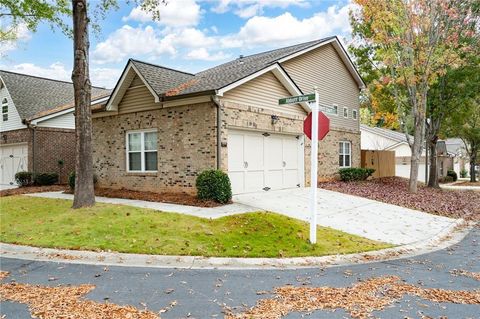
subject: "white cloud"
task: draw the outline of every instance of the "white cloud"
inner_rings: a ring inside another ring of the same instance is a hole
[[[196,26],[199,22],[202,14],[201,6],[194,0],[176,0],[174,1],[168,1],[167,5],[159,4],[160,20],[157,22],[161,25],[172,27]],[[123,21],[132,20],[142,22],[148,22],[152,21],[152,15],[149,13],[144,11],[139,7],[133,8],[128,16],[123,18]]]
[[[222,51],[212,54],[205,48],[200,48],[192,50],[186,55],[186,59],[193,60],[214,61],[224,60],[232,56],[228,54],[227,54]]]
[[[1,66],[4,68],[14,72],[36,76],[52,79],[71,82],[71,69],[66,67],[62,62],[56,62],[46,67],[39,66],[32,63],[23,63],[10,66]],[[113,88],[121,74],[121,70],[113,68],[90,68],[90,74],[92,85],[109,88]]]
[[[258,46],[263,46],[267,47],[293,44],[333,35],[343,35],[350,32],[349,16],[348,15],[350,4],[340,8],[336,6],[329,7],[326,11],[318,12],[311,17],[303,19],[298,19],[288,12],[275,17],[256,16],[248,20],[238,33],[224,37],[221,42],[222,46],[226,48],[240,47],[247,46],[251,47]]]
[[[26,25],[27,24],[20,23],[12,30],[11,31],[15,33],[15,35],[16,39],[14,40],[0,41],[0,57],[6,55],[7,53],[16,49],[21,45],[30,40],[31,36],[31,34]],[[4,30],[5,31],[10,29],[11,27],[7,26]]]
[[[93,62],[100,64],[115,62],[121,62],[126,58],[138,55],[144,55],[148,54],[156,56],[167,53],[171,55],[175,55],[176,51],[171,42],[173,36],[166,36],[162,40],[154,28],[150,26],[134,28],[128,25],[124,25],[109,36],[106,41],[97,44],[92,54]]]
[[[228,11],[233,10],[235,14],[242,18],[249,18],[254,16],[263,14],[265,8],[280,8],[284,9],[290,6],[294,6],[307,7],[309,4],[308,0],[222,0],[211,10],[217,13],[224,13]]]

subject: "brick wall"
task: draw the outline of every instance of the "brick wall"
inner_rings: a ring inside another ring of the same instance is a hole
[[[28,170],[38,172],[57,172],[60,177],[60,183],[66,183],[69,172],[73,171],[75,166],[75,130],[38,127],[35,131],[35,143],[33,143],[33,134],[31,129],[25,129],[3,132],[1,134],[0,144],[28,143]],[[61,167],[58,163],[59,160],[63,160],[64,163]],[[33,159],[35,153],[35,166]],[[35,152],[32,151],[35,144]]]
[[[201,103],[193,105],[165,108],[152,111],[137,112],[114,116],[102,117],[93,119],[94,168],[98,178],[98,185],[103,187],[122,188],[160,192],[164,191],[177,192],[195,192],[195,178],[202,170],[216,168],[216,137],[215,106],[211,103]],[[130,130],[158,128],[158,173],[130,173],[126,171],[126,132]]]

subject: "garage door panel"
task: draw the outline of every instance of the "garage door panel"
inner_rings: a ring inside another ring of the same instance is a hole
[[[267,166],[267,170],[271,170],[280,169],[280,171],[283,167],[283,154],[282,137],[271,136],[266,139],[266,150]]]
[[[270,170],[266,172],[266,187],[268,187],[271,189],[276,189],[283,188],[283,180],[284,176],[283,170],[279,169],[281,170]]]
[[[244,183],[245,179],[244,172],[229,172],[228,174],[230,179],[232,190],[232,192],[236,194],[244,192],[245,187]]]
[[[242,170],[243,172],[244,166],[243,150],[244,146],[244,136],[236,134],[230,134],[228,138],[228,143],[229,147],[228,152],[228,165],[229,171],[235,171]]]
[[[261,190],[263,189],[265,181],[264,180],[264,171],[262,170],[260,171],[247,171],[245,174],[245,191],[250,192]]]
[[[290,188],[297,187],[297,186],[299,183],[299,171],[295,169],[293,170],[294,169],[290,170],[285,170],[284,175],[284,188]]]
[[[299,158],[298,154],[299,150],[298,140],[294,137],[290,137],[283,140],[284,144],[283,143],[284,149],[283,156],[285,163],[285,168],[288,169],[298,169],[299,167]]]
[[[246,163],[246,167],[248,171],[253,170],[264,170],[264,137],[258,133],[259,136],[249,135],[245,135],[244,158]]]
[[[0,183],[6,185],[15,185],[15,174],[20,171],[24,171],[28,170],[28,164],[27,159],[28,149],[26,144],[19,144],[15,145],[6,145],[0,146]]]

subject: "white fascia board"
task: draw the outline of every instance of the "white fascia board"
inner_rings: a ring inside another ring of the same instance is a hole
[[[248,76],[226,86],[218,90],[217,93],[218,96],[223,96],[224,93],[237,87],[262,75],[266,73],[271,71],[275,76],[285,87],[292,95],[301,95],[302,93],[299,89],[280,66],[277,62],[276,64],[271,65]],[[311,111],[307,102],[300,103],[307,112]]]
[[[151,92],[155,99],[155,101],[157,104],[160,100],[159,96],[155,92],[148,83],[143,76],[134,65],[130,60],[126,68],[118,82],[114,90],[108,100],[106,107],[106,111],[114,111],[118,110],[118,102],[115,101],[124,95],[127,88],[123,87],[126,85],[125,81],[130,72],[135,72],[140,78],[144,83],[150,92]],[[122,96],[119,96],[120,92],[123,88],[123,92]]]
[[[359,88],[364,88],[365,84],[363,80],[355,67],[351,61],[348,55],[339,40],[335,37],[327,41],[320,43],[316,45],[297,52],[287,56],[279,60],[278,59],[278,64],[284,62],[301,55],[308,52],[316,49],[330,43],[333,45],[340,57],[345,64],[357,83]]]

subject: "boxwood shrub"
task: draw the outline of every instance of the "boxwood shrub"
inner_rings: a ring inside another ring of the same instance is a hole
[[[448,176],[452,177],[453,181],[453,182],[457,181],[458,177],[456,172],[453,170],[448,170],[447,172],[447,176]]]
[[[360,181],[365,180],[372,175],[375,171],[374,169],[368,168],[343,168],[339,170],[340,178],[343,181]]]
[[[229,178],[227,174],[220,170],[205,170],[199,174],[196,180],[197,196],[199,199],[206,200],[212,200],[221,203],[227,203],[231,200],[232,196],[231,184]]]
[[[34,183],[37,185],[43,186],[44,185],[52,185],[58,182],[59,178],[59,177],[58,173],[53,172],[50,172],[46,173],[39,173],[35,174],[34,179]]]
[[[68,176],[68,184],[71,190],[74,190],[75,188],[75,171],[72,171]],[[93,178],[94,186],[97,182],[97,177],[95,173],[93,176]]]
[[[31,185],[33,182],[33,172],[21,171],[15,174],[15,180],[18,185],[22,187]]]

